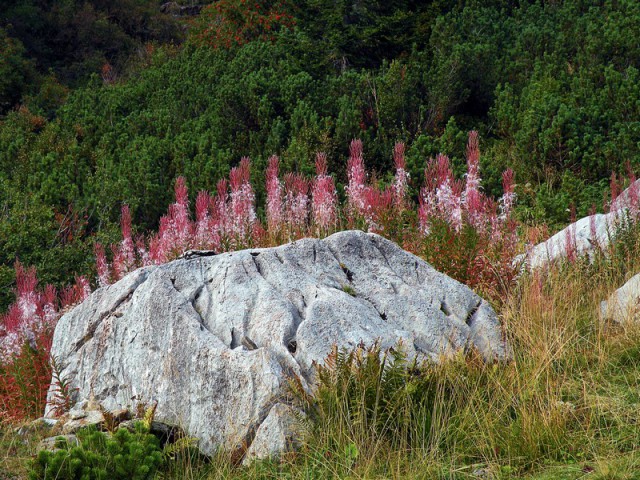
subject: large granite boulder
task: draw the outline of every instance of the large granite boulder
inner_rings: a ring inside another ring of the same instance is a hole
[[[277,248],[253,249],[210,256],[191,254],[190,258],[136,270],[113,285],[99,289],[58,321],[51,352],[64,367],[62,376],[70,382],[79,400],[91,399],[112,410],[138,402],[157,403],[156,418],[162,422],[181,426],[190,435],[200,439],[200,447],[206,454],[222,448],[259,457],[262,452],[275,453],[263,440],[275,437],[280,444],[291,443],[284,430],[288,422],[283,401],[290,377],[296,377],[307,389],[312,385],[315,362],[323,362],[334,344],[346,348],[378,341],[384,349],[401,343],[412,358],[437,360],[460,351],[475,348],[487,361],[509,359],[510,353],[496,315],[488,303],[462,284],[433,269],[429,264],[377,235],[357,231],[340,232],[325,239],[304,239]],[[250,448],[257,435],[262,445]]]

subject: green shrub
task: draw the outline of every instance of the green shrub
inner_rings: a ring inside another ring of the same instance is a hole
[[[34,461],[29,476],[30,480],[48,479],[69,480],[91,480],[95,479],[116,480],[136,480],[151,479],[163,462],[163,456],[159,441],[141,421],[135,424],[135,431],[131,432],[124,428],[119,429],[112,436],[90,427],[77,432],[79,446],[71,445],[64,437],[60,437],[56,446],[59,449],[55,451],[41,450]]]

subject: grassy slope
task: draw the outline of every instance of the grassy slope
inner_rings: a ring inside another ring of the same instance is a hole
[[[167,479],[198,478],[480,478],[476,474],[484,471],[482,478],[576,479],[581,478],[615,479],[640,478],[640,425],[640,327],[602,324],[597,317],[599,302],[640,268],[637,240],[627,240],[608,261],[598,261],[592,267],[580,263],[553,270],[548,276],[534,275],[521,279],[519,286],[500,309],[514,349],[515,362],[505,366],[486,366],[470,357],[457,359],[438,369],[430,432],[411,448],[403,442],[394,444],[345,416],[327,423],[321,416],[317,436],[308,439],[299,452],[285,458],[283,464],[261,463],[248,468],[232,467],[223,456],[205,466],[183,454],[159,477]],[[34,452],[40,433],[20,437],[10,425],[0,426],[0,478],[21,478],[25,471],[27,460]],[[351,444],[358,450],[357,457],[350,453]]]

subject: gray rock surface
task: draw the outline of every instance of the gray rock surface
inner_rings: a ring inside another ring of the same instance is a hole
[[[535,269],[546,266],[555,261],[567,257],[568,253],[569,237],[575,246],[575,253],[579,256],[587,256],[592,259],[597,250],[606,250],[614,239],[619,227],[627,222],[630,216],[637,218],[640,202],[640,179],[634,182],[617,197],[611,204],[609,213],[591,215],[580,219],[554,235],[547,240],[529,249],[526,254],[519,255],[513,260],[517,264],[522,264],[523,268]]]
[[[516,263],[525,262],[526,267],[530,269],[536,269],[568,256],[569,235],[575,247],[575,254],[582,256],[586,255],[590,258],[599,249],[606,249],[610,244],[619,221],[619,215],[623,212],[616,211],[606,214],[597,214],[582,218],[554,235],[547,240],[534,246],[526,254],[516,257]]]
[[[637,274],[626,282],[624,285],[611,294],[607,300],[601,302],[600,307],[601,318],[604,320],[611,320],[620,323],[624,323],[638,320],[638,315],[640,312],[640,274]]]
[[[198,256],[136,270],[115,284],[95,291],[88,299],[61,318],[55,330],[52,353],[65,368],[62,373],[77,393],[77,399],[94,399],[110,410],[133,405],[134,401],[157,402],[156,420],[182,427],[189,436],[199,437],[201,450],[210,454],[220,447],[235,451],[248,449],[266,418],[279,418],[273,410],[286,391],[289,377],[296,376],[307,389],[313,378],[314,362],[323,362],[334,344],[346,348],[378,341],[384,349],[402,342],[410,356],[436,360],[468,348],[475,348],[488,360],[510,358],[497,316],[490,306],[470,289],[433,269],[430,265],[379,236],[356,231],[340,232],[323,240],[305,239],[276,248],[246,250],[212,256]]]
[[[62,434],[74,434],[79,430],[86,427],[93,426],[100,427],[105,421],[103,414],[99,411],[93,410],[84,412],[84,416],[78,416],[74,419],[73,417],[62,426]]]
[[[613,211],[625,209],[637,210],[640,202],[640,179],[638,179],[616,197],[616,199],[611,202],[610,210]]]
[[[296,412],[292,407],[279,403],[272,407],[267,417],[258,428],[254,439],[247,451],[245,455],[243,463],[248,464],[254,460],[263,458],[274,457],[286,452],[293,451],[301,434],[302,426],[299,419],[303,416],[302,412]]]

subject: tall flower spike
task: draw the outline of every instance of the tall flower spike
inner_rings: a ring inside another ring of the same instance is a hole
[[[326,234],[337,225],[337,195],[333,178],[327,174],[327,158],[325,153],[318,153],[316,156],[316,176],[313,182],[312,191],[312,211],[313,221],[316,227],[316,233],[319,235]]]
[[[398,210],[403,210],[406,208],[407,204],[406,196],[408,187],[409,174],[406,170],[405,151],[405,144],[400,142],[395,145],[393,154],[394,158],[395,170],[396,168],[393,187],[394,203]]]
[[[437,208],[438,212],[442,219],[451,225],[457,233],[462,228],[462,187],[454,178],[449,159],[446,155],[439,154],[436,158],[435,163],[435,176],[437,184],[435,195]]]
[[[121,230],[123,239],[114,253],[114,259],[113,268],[117,278],[121,278],[127,273],[134,269],[136,261],[135,254],[135,249],[132,237],[131,220],[131,215],[128,205],[123,205],[121,212]]]
[[[195,246],[200,249],[206,249],[211,248],[211,243],[210,241],[213,235],[212,226],[212,220],[210,211],[212,200],[208,192],[204,191],[200,191],[196,199],[196,216],[195,239]]]
[[[418,215],[420,232],[425,236],[428,236],[431,232],[431,225],[432,219],[436,216],[437,210],[435,196],[435,192],[425,185],[421,190],[419,198]],[[424,175],[428,175],[426,171]]]
[[[511,214],[512,209],[516,199],[515,186],[515,175],[513,170],[509,168],[503,172],[502,179],[503,177],[503,195],[500,200],[500,218],[505,221]]]
[[[384,230],[380,220],[384,213],[389,211],[394,201],[394,193],[393,189],[386,189],[381,191],[377,188],[370,187],[365,190],[364,196],[366,208],[364,214],[368,229],[369,232],[378,232]]]
[[[227,179],[220,179],[216,186],[216,196],[213,202],[213,208],[212,212],[213,220],[213,228],[218,234],[221,239],[225,239],[230,235],[231,225],[231,216],[228,212],[228,191],[229,185]]]
[[[610,182],[611,199],[610,202],[611,211],[617,209],[616,200],[620,193],[620,187],[616,173],[612,171]]]
[[[111,282],[111,273],[110,268],[108,263],[103,245],[101,243],[97,242],[94,247],[94,249],[96,260],[96,266],[98,277],[98,283],[100,287],[108,286]]]
[[[250,181],[250,162],[247,157],[243,157],[239,165],[231,170],[230,175],[230,186],[231,190],[230,199],[230,207],[232,231],[232,236],[236,241],[241,243],[247,240],[251,236],[253,223],[256,221],[255,206],[255,196]]]
[[[266,207],[267,225],[268,229],[272,234],[276,234],[282,228],[283,218],[283,199],[282,184],[279,178],[279,158],[275,155],[270,157],[266,174],[266,183],[267,203]]]
[[[470,131],[467,146],[467,170],[464,195],[464,199],[465,207],[469,215],[469,221],[475,228],[483,228],[483,213],[485,205],[483,196],[480,191],[479,158],[480,158],[478,134],[477,131]]]
[[[348,183],[346,190],[348,205],[351,214],[356,214],[363,215],[365,208],[366,174],[363,156],[363,146],[361,140],[352,140],[350,147],[350,155],[347,166]]]
[[[181,253],[190,248],[193,240],[193,226],[189,217],[189,209],[188,194],[186,184],[184,177],[178,177],[175,186],[175,194],[176,202],[170,207],[169,211],[172,224],[172,228],[175,241],[175,248]]]
[[[36,291],[38,281],[36,271],[34,267],[25,269],[19,261],[15,261],[17,305],[19,306],[23,319],[29,319],[35,316],[38,306],[38,295]]]
[[[309,186],[309,182],[301,174],[293,173],[288,173],[285,177],[285,208],[287,221],[291,235],[298,236],[304,233],[306,228],[309,210],[309,200],[308,196]]]

